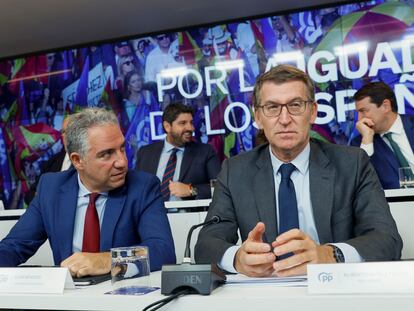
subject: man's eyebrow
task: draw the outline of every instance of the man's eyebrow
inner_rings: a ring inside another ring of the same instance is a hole
[[[276,102],[272,100],[268,100],[265,102],[265,106],[267,104],[273,104],[282,105],[290,103],[293,101],[298,100],[303,100],[302,98],[298,96],[299,97],[295,97],[291,99],[285,103]]]

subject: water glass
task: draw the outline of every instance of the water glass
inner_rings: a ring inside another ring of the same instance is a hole
[[[414,186],[414,175],[413,170],[409,167],[402,167],[400,168],[399,169],[399,176],[400,188],[413,188]]]
[[[114,288],[118,288],[126,286],[144,286],[151,287],[150,276],[150,268],[148,247],[144,246],[133,246],[131,247],[127,247],[111,248],[111,255],[112,260],[111,271],[111,275],[112,285]]]

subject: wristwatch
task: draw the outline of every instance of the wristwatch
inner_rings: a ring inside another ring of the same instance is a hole
[[[195,196],[194,197],[198,195],[198,190],[197,188],[192,186],[192,184],[189,184],[190,188],[190,190],[191,196]]]
[[[333,255],[337,263],[344,263],[345,261],[345,259],[343,253],[340,248],[334,245],[330,244],[329,247],[330,245],[333,249]]]

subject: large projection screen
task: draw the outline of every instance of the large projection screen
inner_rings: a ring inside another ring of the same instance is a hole
[[[316,98],[318,102],[318,117],[310,133],[313,137],[339,144],[348,144],[356,134],[355,125],[358,117],[352,97],[356,90],[368,81],[383,81],[392,86],[396,93],[400,114],[414,114],[414,82],[413,45],[414,1],[367,1],[331,7],[314,9],[282,15],[273,15],[202,27],[192,27],[176,32],[160,33],[144,37],[134,37],[129,40],[103,43],[0,61],[0,193],[6,209],[26,207],[25,197],[31,192],[44,165],[63,149],[60,131],[64,116],[86,107],[97,106],[112,109],[118,116],[126,138],[129,167],[134,169],[136,152],[142,146],[164,138],[161,121],[162,110],[171,102],[182,102],[194,108],[195,140],[211,144],[222,160],[253,148],[257,130],[252,117],[251,104],[252,89],[257,76],[277,64],[285,63],[294,65],[306,71],[316,83]]]

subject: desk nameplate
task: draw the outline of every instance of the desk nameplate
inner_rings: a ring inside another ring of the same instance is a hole
[[[312,294],[352,294],[383,293],[398,293],[402,294],[409,293],[414,293],[414,261],[402,261],[398,262],[374,262],[334,264],[322,264],[308,265],[307,269],[308,273],[308,291]]]
[[[75,288],[72,278],[67,268],[54,267],[52,268],[42,268],[0,268],[0,293],[24,293],[47,294],[62,294],[65,289]]]

